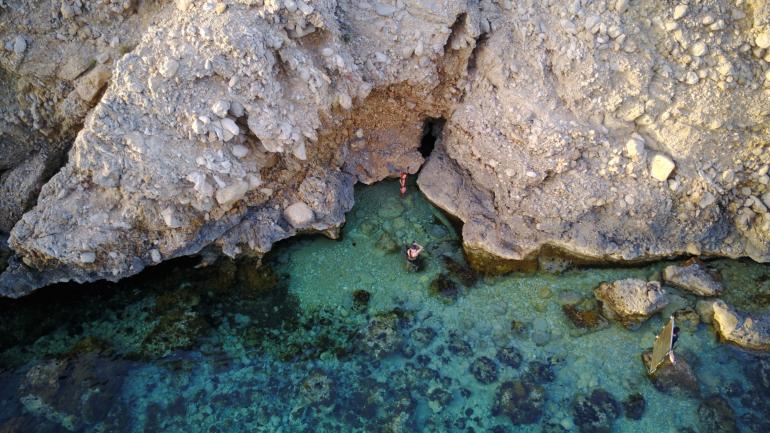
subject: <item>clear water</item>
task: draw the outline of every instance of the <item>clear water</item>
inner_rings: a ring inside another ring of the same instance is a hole
[[[188,260],[167,264],[121,283],[49,287],[22,301],[0,301],[0,432],[559,432],[770,432],[770,363],[761,357],[718,342],[709,324],[685,322],[677,352],[694,370],[697,388],[688,392],[657,389],[646,375],[641,356],[668,315],[681,308],[694,307],[697,299],[669,288],[676,299],[669,308],[634,331],[600,319],[598,328],[584,329],[569,321],[564,306],[583,300],[588,309],[593,288],[602,280],[655,276],[665,263],[635,268],[597,268],[492,277],[477,276],[467,269],[454,227],[412,187],[406,198],[399,198],[397,184],[386,182],[357,190],[356,204],[338,242],[320,237],[296,238],[277,247],[258,270],[249,262],[225,262],[198,270]],[[770,268],[749,262],[720,260],[708,264],[721,272],[728,291],[725,299],[742,309],[761,314],[770,311]],[[406,271],[401,246],[414,239],[426,246],[425,268],[420,272]],[[632,395],[646,403],[639,420],[638,405],[622,404]]]

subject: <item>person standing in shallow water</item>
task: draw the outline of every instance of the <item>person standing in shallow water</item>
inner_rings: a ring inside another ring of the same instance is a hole
[[[407,173],[401,171],[400,176],[400,192],[401,196],[404,196],[406,192],[406,185]]]
[[[422,266],[422,259],[420,255],[423,250],[422,246],[413,241],[411,245],[406,250],[406,259],[407,269],[411,271],[417,271],[421,270]]]

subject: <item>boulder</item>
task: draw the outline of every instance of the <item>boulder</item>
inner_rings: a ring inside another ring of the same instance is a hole
[[[284,210],[283,216],[294,228],[303,228],[311,224],[315,218],[313,210],[308,205],[303,202],[295,202]]]
[[[595,296],[601,302],[605,316],[617,319],[625,326],[631,328],[637,326],[646,320],[652,315],[666,307],[668,303],[665,292],[657,281],[647,281],[636,279],[625,279],[608,283],[604,282],[594,289]]]
[[[676,287],[686,290],[700,296],[718,296],[723,292],[724,288],[718,275],[708,270],[702,262],[693,260],[688,262],[681,266],[675,265],[668,266],[664,268],[662,276],[664,282]]]
[[[666,393],[678,396],[695,397],[699,396],[700,388],[698,379],[693,369],[686,359],[692,355],[676,351],[675,356],[676,363],[672,364],[670,359],[666,359],[656,370],[654,374],[648,376],[657,390]],[[652,350],[648,350],[642,353],[642,360],[646,370],[649,372]]]
[[[659,181],[666,181],[676,166],[674,162],[666,155],[659,154],[653,156],[650,165],[650,173],[653,178]]]
[[[715,329],[721,338],[744,348],[753,350],[766,351],[770,350],[770,315],[756,317],[737,311],[720,299],[713,303],[713,324]]]

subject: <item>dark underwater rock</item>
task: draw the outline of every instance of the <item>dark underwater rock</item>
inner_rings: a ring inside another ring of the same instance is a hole
[[[440,387],[434,387],[429,390],[427,394],[429,406],[435,414],[436,413],[443,411],[451,402],[453,398],[452,394],[446,390]]]
[[[432,328],[428,327],[420,327],[422,328],[417,328],[411,331],[410,336],[413,343],[418,347],[425,347],[431,344],[437,335],[436,331]]]
[[[514,380],[504,382],[498,387],[492,411],[493,416],[504,416],[509,418],[514,425],[533,424],[538,422],[541,418],[545,401],[545,392],[542,387],[527,381]]]
[[[442,273],[437,276],[431,283],[429,287],[429,293],[440,298],[442,300],[448,303],[451,303],[455,301],[459,295],[460,289],[455,281],[451,279],[446,275]]]
[[[738,428],[733,410],[728,401],[719,395],[712,395],[704,399],[698,407],[698,421],[701,433],[740,433]]]
[[[469,366],[469,370],[476,380],[483,384],[489,384],[493,383],[497,380],[498,376],[497,366],[495,362],[489,358],[484,356],[482,356],[475,359]]]
[[[334,381],[322,370],[317,369],[310,372],[310,374],[303,380],[299,386],[299,394],[304,404],[309,405],[327,405],[333,402],[336,393]]]
[[[681,353],[676,353],[676,364],[672,364],[667,358],[657,369],[653,375],[648,375],[656,389],[662,392],[675,395],[679,395],[691,397],[697,397],[700,392],[699,381],[694,371],[686,359],[688,355]],[[642,353],[642,359],[646,369],[649,370],[650,359],[652,355],[652,350],[648,350]]]
[[[459,356],[467,357],[472,355],[473,353],[472,349],[469,343],[463,339],[456,331],[450,331],[447,346],[449,351],[453,354]]]
[[[531,361],[528,365],[528,370],[527,375],[536,383],[549,383],[555,380],[556,376],[553,363],[550,359],[546,362],[536,361]]]
[[[363,338],[364,348],[375,357],[382,357],[398,350],[404,341],[398,326],[399,318],[396,313],[391,312],[377,315],[371,319]]]
[[[209,329],[209,325],[197,312],[188,310],[173,310],[163,316],[155,327],[145,338],[141,344],[141,351],[140,356],[152,358],[159,357],[163,357],[169,355],[172,351],[189,349],[193,347],[201,335]]]
[[[352,295],[353,299],[353,310],[357,312],[365,312],[368,308],[371,297],[371,294],[365,290],[360,289],[354,291]]]
[[[594,331],[608,327],[608,321],[602,316],[599,302],[594,299],[584,299],[576,303],[570,303],[562,305],[562,311],[572,324],[578,329],[586,331]]]
[[[455,260],[452,257],[444,255],[443,258],[444,263],[451,276],[458,280],[464,287],[471,287],[475,285],[478,279],[478,274],[469,267]]]
[[[611,433],[614,422],[620,414],[620,406],[614,397],[608,392],[602,389],[595,389],[588,395],[578,394],[573,401],[573,418],[581,433]]]
[[[630,394],[622,403],[624,413],[626,418],[634,420],[639,420],[643,417],[646,406],[646,402],[642,394],[638,393]]]
[[[516,347],[512,346],[507,346],[502,348],[498,349],[496,357],[502,364],[510,367],[516,369],[521,365],[523,357],[520,351]]]

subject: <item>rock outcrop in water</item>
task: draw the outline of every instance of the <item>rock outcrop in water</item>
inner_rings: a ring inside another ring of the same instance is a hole
[[[666,307],[668,303],[665,292],[657,281],[647,281],[629,278],[608,283],[604,282],[594,289],[595,296],[601,302],[604,315],[610,318],[615,318],[625,326],[631,328],[636,327],[654,314]]]
[[[15,223],[9,242],[18,255],[0,279],[0,294],[19,297],[42,285],[63,280],[119,279],[170,258],[210,251],[231,255],[263,255],[276,241],[304,232],[321,232],[333,237],[352,204],[352,185],[417,171],[423,161],[419,148],[426,119],[433,132],[445,125],[418,182],[427,197],[462,220],[465,248],[476,268],[501,271],[532,266],[539,254],[567,253],[584,261],[640,261],[681,254],[748,256],[764,262],[770,257],[767,127],[767,38],[770,10],[763,2],[691,4],[683,11],[652,0],[581,3],[488,1],[308,2],[302,0],[213,2],[180,0],[147,8],[111,3],[106,7],[12,3],[0,29],[7,50],[2,56],[3,81],[15,83],[18,91],[2,93],[3,100],[22,101],[24,116],[3,119],[15,143],[40,143],[38,149],[63,149],[86,116],[64,166],[42,189],[36,205],[17,222],[18,214],[33,202],[37,188],[54,169],[25,148],[2,160],[2,186],[16,198],[2,200],[3,231]],[[66,132],[49,140],[23,134],[41,110],[53,129]],[[15,27],[10,22],[33,11],[35,18]],[[73,54],[84,45],[90,55]]]
[[[713,314],[713,324],[720,337],[739,346],[749,349],[766,351],[770,349],[770,316],[766,315],[758,317],[753,317],[747,314],[739,312],[721,300],[717,300],[712,304]]]

